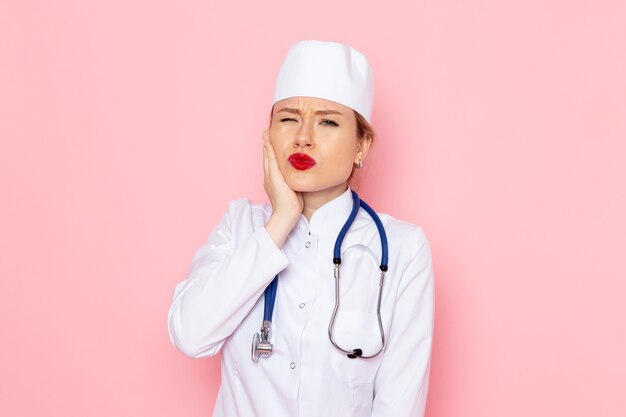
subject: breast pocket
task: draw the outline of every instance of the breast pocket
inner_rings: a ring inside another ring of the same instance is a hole
[[[342,262],[340,268],[339,297],[339,307],[332,332],[335,343],[344,350],[361,349],[363,356],[370,356],[376,354],[382,346],[381,332],[377,312],[379,286],[380,278],[379,259],[370,248],[364,245],[356,244],[348,247],[342,254]],[[384,351],[373,358],[350,358],[332,345],[330,360],[334,372],[339,380],[356,383],[369,383],[373,382],[383,357]],[[383,328],[383,333],[388,329],[390,316],[384,312],[388,309],[383,305],[381,313]],[[332,305],[327,308],[332,312],[335,300],[335,288],[332,288]]]

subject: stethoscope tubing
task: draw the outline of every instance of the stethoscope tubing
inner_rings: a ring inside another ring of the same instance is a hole
[[[268,286],[265,291],[264,296],[264,321],[272,321],[274,306],[275,302],[278,283],[278,275],[276,275],[272,281]]]
[[[335,288],[335,304],[328,330],[329,339],[336,348],[346,354],[350,358],[370,359],[380,354],[385,346],[385,339],[382,319],[380,311],[382,300],[382,289],[384,282],[385,274],[388,269],[388,241],[384,227],[378,215],[365,201],[361,200],[356,192],[352,191],[353,205],[350,215],[340,231],[335,242],[333,253]],[[381,339],[381,347],[374,355],[365,356],[360,348],[347,350],[339,346],[332,335],[340,303],[340,274],[339,267],[341,263],[341,246],[346,235],[357,215],[361,207],[368,213],[376,225],[381,240],[381,258],[380,267],[381,271],[377,304],[377,316]],[[269,341],[270,331],[278,283],[278,274],[264,291],[264,316],[261,331],[253,336],[252,358],[255,362],[259,356],[267,357],[271,354],[272,346]],[[263,353],[258,352],[259,346]]]

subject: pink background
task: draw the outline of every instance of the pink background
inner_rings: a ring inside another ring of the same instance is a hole
[[[177,352],[167,337],[166,317],[175,284],[184,279],[192,257],[233,198],[244,196],[263,202],[260,131],[267,123],[274,78],[289,44],[306,37],[351,43],[370,57],[376,80],[374,124],[379,134],[360,192],[376,209],[423,226],[433,246],[436,277],[436,328],[427,416],[432,417],[577,417],[626,415],[626,220],[626,4],[622,1],[380,1],[250,2],[182,1],[28,1],[0,2],[0,280],[0,416],[210,416],[219,382],[219,357],[194,361]]]

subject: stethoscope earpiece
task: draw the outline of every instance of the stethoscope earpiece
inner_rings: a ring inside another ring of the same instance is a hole
[[[362,355],[362,349],[358,348],[356,350],[355,348],[351,354],[347,354],[347,357],[351,359],[352,359],[363,356]]]

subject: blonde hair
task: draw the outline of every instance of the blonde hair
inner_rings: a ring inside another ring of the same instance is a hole
[[[360,141],[369,140],[371,143],[370,148],[372,144],[373,145],[375,137],[375,132],[373,128],[369,122],[360,114],[356,111],[353,110],[356,118],[357,128],[357,136]],[[348,179],[348,183],[350,187],[354,189],[358,189],[360,179],[361,175],[356,173],[358,169],[354,165],[352,171]]]

